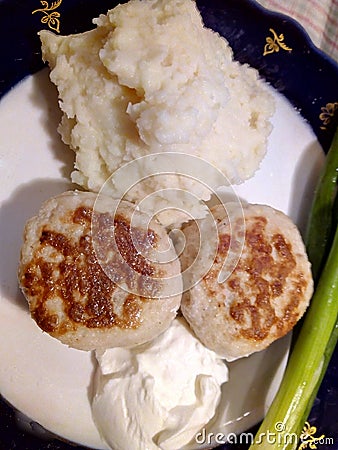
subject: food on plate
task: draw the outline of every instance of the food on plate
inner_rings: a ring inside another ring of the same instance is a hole
[[[90,350],[115,346],[128,346],[141,344],[155,337],[169,327],[180,305],[181,295],[181,284],[180,264],[165,228],[135,208],[130,202],[119,202],[108,197],[86,192],[70,191],[45,201],[37,215],[28,221],[25,228],[19,271],[19,283],[28,301],[31,314],[40,328],[69,346],[83,350]]]
[[[217,279],[231,240],[239,238],[243,230],[235,227],[231,236],[228,222],[217,206],[212,209],[221,236],[215,262],[207,274],[184,294],[182,270],[195,254],[195,223],[183,227],[187,243],[180,260],[169,237],[167,226],[176,222],[183,209],[185,217],[204,216],[211,193],[222,185],[216,176],[207,187],[202,174],[206,162],[223,174],[224,184],[240,183],[253,176],[265,155],[274,107],[273,97],[255,69],[235,62],[228,41],[204,26],[194,1],[189,0],[130,0],[94,20],[96,28],[83,34],[60,36],[44,30],[40,32],[44,60],[49,63],[51,80],[57,86],[63,116],[59,129],[62,138],[75,153],[75,164],[71,179],[87,191],[66,192],[45,202],[37,216],[29,220],[25,228],[19,272],[19,283],[28,301],[31,315],[40,328],[65,344],[81,350],[96,350],[97,367],[92,408],[95,424],[108,445],[115,450],[135,448],[147,450],[182,448],[215,416],[221,395],[221,385],[228,380],[228,371],[223,359],[235,359],[263,349],[290,330],[306,309],[312,290],[311,272],[298,231],[287,217],[271,208],[254,205],[244,207],[246,227],[243,251],[230,277],[221,285]],[[189,175],[177,155],[194,156],[201,174],[195,177]],[[173,155],[175,172],[165,173],[173,163],[158,166],[162,154]],[[196,201],[187,208],[187,197],[182,194],[192,192],[201,208],[196,210]],[[160,223],[156,213],[166,211],[169,203],[175,206]],[[135,161],[128,168],[116,181],[114,174]],[[176,318],[181,305],[184,317]]]
[[[230,361],[264,349],[271,343],[290,331],[306,310],[313,291],[311,268],[300,233],[295,225],[284,213],[265,205],[248,205],[227,210],[223,205],[216,205],[211,210],[217,226],[218,235],[218,246],[214,263],[201,280],[185,293],[182,299],[181,308],[183,314],[200,340],[208,347]],[[188,252],[182,254],[182,270],[185,271],[195,258],[201,258],[192,251],[198,242],[198,226],[196,222],[183,227]],[[238,260],[229,276],[220,282],[219,275],[222,271],[230,248],[235,249],[237,244]],[[203,265],[203,259],[198,263]],[[243,229],[243,216],[245,225]]]
[[[305,239],[306,246],[312,265],[316,288],[308,310],[295,344],[279,389],[256,435],[263,436],[277,420],[284,424],[279,434],[284,443],[290,436],[300,435],[312,407],[321,383],[337,345],[338,333],[338,241],[337,221],[332,219],[336,216],[338,169],[338,127],[332,141],[318,182],[309,216],[307,235]],[[265,450],[272,447],[266,442],[262,442],[258,445],[257,440],[250,446],[250,450]]]
[[[205,27],[195,2],[191,0],[131,0],[94,19],[97,28],[81,34],[61,36],[45,30],[40,32],[43,58],[50,65],[52,82],[57,86],[63,115],[59,130],[63,140],[74,150],[76,157],[72,180],[88,190],[97,192],[115,171],[126,163],[145,155],[166,152],[179,152],[200,157],[221,170],[229,183],[240,183],[253,176],[266,152],[267,139],[272,127],[270,119],[274,111],[274,102],[271,94],[255,69],[234,61],[232,51],[226,40],[217,33]],[[139,188],[127,193],[126,199],[137,203],[149,194],[158,193],[149,209],[156,210],[159,201],[166,205],[165,193],[160,190],[168,186],[167,177],[149,177]],[[197,197],[207,200],[210,196],[210,191],[190,177],[177,176],[175,187],[189,191],[194,187]],[[118,197],[125,194],[122,186],[107,182],[111,193]],[[179,190],[175,196],[178,208],[182,199]],[[144,174],[141,162],[138,168],[140,180]],[[183,171],[185,167],[178,167],[177,172]],[[175,221],[175,210],[170,217]]]
[[[334,227],[336,223],[337,209],[336,210],[337,203],[338,163],[338,125],[337,127],[334,136],[325,159],[325,162],[318,180],[311,209],[309,215],[306,232],[306,246],[308,255],[312,265],[312,271],[315,281],[316,281],[325,263],[325,257],[327,256],[330,245],[330,241],[335,232]]]
[[[228,369],[224,362],[213,352],[200,343],[182,317],[177,317],[164,333],[151,342],[132,349],[116,348],[96,353],[99,365],[96,373],[94,395],[92,405],[93,418],[99,431],[110,447],[116,450],[154,450],[159,449],[166,450],[179,449],[193,439],[197,432],[205,426],[215,414],[221,395],[221,385],[228,380]]]

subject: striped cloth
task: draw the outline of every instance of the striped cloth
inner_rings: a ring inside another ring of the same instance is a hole
[[[296,19],[306,30],[314,44],[338,62],[338,0],[257,0],[261,5],[269,9],[283,13]]]

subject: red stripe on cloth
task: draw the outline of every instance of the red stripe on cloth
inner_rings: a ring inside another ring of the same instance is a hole
[[[297,20],[303,24],[305,23],[312,27],[316,32],[322,33],[322,28],[316,24],[312,22],[308,16],[300,14],[300,13],[289,11],[291,10],[279,4],[279,3],[272,0],[269,0],[268,4],[276,8],[281,12]]]
[[[276,0],[258,0],[258,3],[260,3],[267,8],[285,14],[299,22],[305,29],[314,43],[335,59],[338,60],[338,0],[331,0],[326,8],[315,0],[306,0],[307,4],[311,5],[310,12],[294,10],[292,10],[292,7],[288,8],[287,3]]]
[[[327,22],[334,26],[338,28],[338,19],[332,15],[329,15],[327,19]],[[338,9],[338,4],[337,7]]]
[[[307,0],[307,2],[314,6],[314,9],[321,12],[323,15],[328,16],[328,12],[327,8],[323,7],[318,1],[314,0]]]
[[[330,47],[335,50],[338,49],[338,42],[330,37],[327,33],[325,29],[323,33],[323,37],[325,41],[325,42],[329,43]]]

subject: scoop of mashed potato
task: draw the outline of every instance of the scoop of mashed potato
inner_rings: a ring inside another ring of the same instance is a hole
[[[232,51],[225,39],[203,25],[201,16],[193,0],[133,0],[120,5],[93,20],[97,28],[81,34],[60,36],[47,31],[40,31],[43,59],[48,62],[51,69],[51,79],[58,88],[63,118],[59,128],[62,138],[76,152],[75,169],[72,174],[72,180],[86,189],[97,192],[116,170],[126,163],[147,155],[166,152],[180,153],[201,158],[201,174],[204,160],[221,170],[228,183],[240,183],[253,176],[265,154],[267,138],[271,130],[270,118],[274,109],[273,99],[255,69],[234,61]],[[206,187],[200,180],[186,175],[184,163],[178,170],[174,182],[156,170],[128,193],[112,180],[105,184],[110,194],[137,202],[156,191],[152,202],[148,202],[152,210],[164,209],[173,202],[171,195],[169,204],[164,189],[173,188],[177,191],[174,200],[178,210],[187,207],[181,203],[181,191],[193,191],[199,199],[207,200],[217,184]],[[149,171],[149,167],[144,168],[145,161],[138,162],[137,171],[140,181]],[[164,220],[175,220],[172,214]]]

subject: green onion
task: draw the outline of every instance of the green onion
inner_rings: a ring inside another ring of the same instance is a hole
[[[274,400],[257,434],[256,441],[249,449],[290,449],[297,448],[298,439],[308,413],[312,401],[321,381],[337,341],[338,285],[338,231],[337,231],[329,256],[305,319],[289,360],[282,382]],[[270,435],[270,439],[266,438]]]
[[[336,199],[338,160],[338,129],[327,156],[310,215],[310,221],[307,234],[307,246],[310,260],[313,266],[314,277],[318,282],[309,308],[289,359],[285,373],[278,391],[257,433],[254,443],[250,446],[250,450],[281,449],[294,449],[298,447],[302,429],[307,418],[337,342],[338,332],[338,246],[337,203]]]
[[[305,238],[306,242],[308,256],[312,264],[313,279],[317,279],[324,264],[332,237],[333,215],[333,211],[336,198],[338,174],[338,129],[337,129],[328,153],[325,162],[318,184],[310,214]]]

